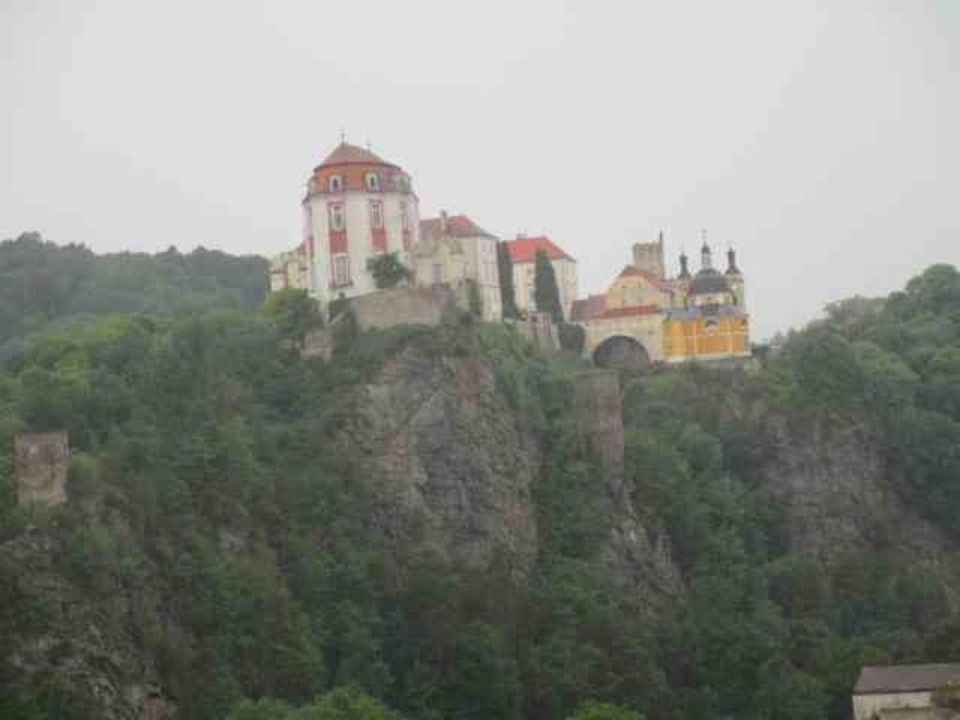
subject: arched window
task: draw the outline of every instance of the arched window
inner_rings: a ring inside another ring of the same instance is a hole
[[[328,192],[341,192],[343,189],[343,180],[342,176],[338,175],[331,175],[328,180]]]
[[[376,173],[372,172],[368,172],[365,176],[365,180],[366,190],[375,192],[380,190],[380,186],[379,177]]]
[[[376,230],[380,230],[384,228],[383,206],[383,202],[375,200],[370,202],[370,224],[372,229]]]
[[[331,231],[343,231],[345,228],[345,216],[343,203],[330,203],[328,210],[329,210],[329,224]]]

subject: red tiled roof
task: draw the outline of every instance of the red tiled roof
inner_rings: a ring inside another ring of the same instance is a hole
[[[571,310],[571,321],[577,322],[589,320],[601,316],[606,309],[606,296],[601,294],[599,295],[590,295],[585,299],[576,300],[572,303]]]
[[[599,317],[602,318],[613,318],[643,315],[656,314],[662,311],[660,305],[644,305],[642,306],[630,306],[615,308],[611,308],[604,311]]]
[[[389,163],[370,151],[356,146],[345,143],[341,143],[321,162],[318,168],[340,165],[357,164],[372,164],[397,167],[391,163]]]
[[[576,262],[575,260],[545,236],[537,236],[539,237],[521,238],[505,242],[507,246],[512,262],[516,263],[533,262],[538,250],[543,250],[551,260],[564,259]]]
[[[477,225],[467,215],[458,215],[446,217],[446,234],[455,237],[474,237],[478,236],[495,237]],[[430,218],[421,221],[421,235],[426,238],[434,237],[440,235],[442,231],[442,218]]]
[[[628,265],[619,273],[618,277],[624,277],[639,276],[646,279],[661,290],[667,292],[672,292],[671,286],[663,278],[657,277],[654,273],[637,267],[632,265]]]

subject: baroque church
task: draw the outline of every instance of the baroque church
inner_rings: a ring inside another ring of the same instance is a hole
[[[634,244],[632,262],[624,267],[604,294],[592,295],[573,304],[570,321],[581,325],[586,331],[585,352],[596,364],[604,367],[637,366],[652,362],[713,361],[730,361],[750,356],[749,319],[745,304],[745,284],[733,249],[728,250],[726,268],[722,271],[715,267],[711,248],[704,239],[700,254],[700,266],[694,275],[690,270],[688,257],[682,252],[679,258],[679,274],[669,278],[665,271],[663,233],[656,242]]]

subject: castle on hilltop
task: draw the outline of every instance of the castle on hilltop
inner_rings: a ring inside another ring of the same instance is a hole
[[[714,266],[712,251],[704,238],[700,254],[700,267],[695,274],[690,273],[688,257],[682,252],[679,258],[679,273],[671,278],[666,275],[662,232],[656,242],[634,244],[632,262],[624,267],[604,294],[592,295],[573,304],[570,321],[581,325],[586,330],[585,351],[596,364],[604,367],[637,366],[653,362],[708,361],[744,358],[750,356],[749,319],[745,305],[745,284],[733,249],[727,250],[727,268],[722,272]]]
[[[334,299],[341,297],[349,298],[373,292],[376,288],[372,274],[367,268],[367,260],[380,254],[396,252],[402,264],[409,266],[411,249],[418,243],[420,222],[417,197],[413,190],[410,176],[398,166],[385,161],[370,151],[342,142],[312,172],[302,204],[303,230],[302,242],[296,249],[273,258],[271,265],[271,291],[289,288],[304,288],[325,307]]]
[[[385,310],[369,296],[378,290],[369,261],[390,253],[411,271],[423,317],[439,317],[438,312],[423,305],[441,289],[491,323],[502,320],[497,237],[463,214],[420,220],[418,199],[409,176],[400,166],[382,159],[371,151],[342,142],[312,171],[302,203],[303,229],[300,246],[271,259],[271,290],[304,289],[325,309],[335,299],[354,298]],[[750,355],[748,319],[744,299],[744,281],[733,250],[728,250],[726,270],[715,269],[711,249],[704,238],[698,271],[692,275],[685,253],[680,255],[679,274],[667,278],[662,232],[657,242],[634,244],[632,262],[624,267],[605,293],[578,300],[577,260],[545,236],[519,236],[501,244],[512,263],[515,305],[534,322],[540,322],[534,296],[535,258],[543,254],[553,268],[564,319],[585,328],[584,354],[603,367],[637,367],[653,362],[736,360]],[[384,322],[405,315],[397,294]]]

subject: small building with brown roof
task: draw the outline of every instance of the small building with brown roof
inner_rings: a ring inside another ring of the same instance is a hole
[[[960,664],[925,664],[870,667],[863,667],[853,692],[853,720],[941,720],[949,718],[960,718],[960,713],[947,707],[938,707],[935,701],[935,693],[955,687],[960,689]]]
[[[426,219],[420,223],[420,242],[412,249],[412,265],[417,285],[427,286],[438,285],[448,285],[461,296],[470,282],[474,284],[484,320],[492,322],[502,320],[499,274],[497,263],[497,237],[482,228],[466,215],[449,215],[442,211],[439,217]]]

